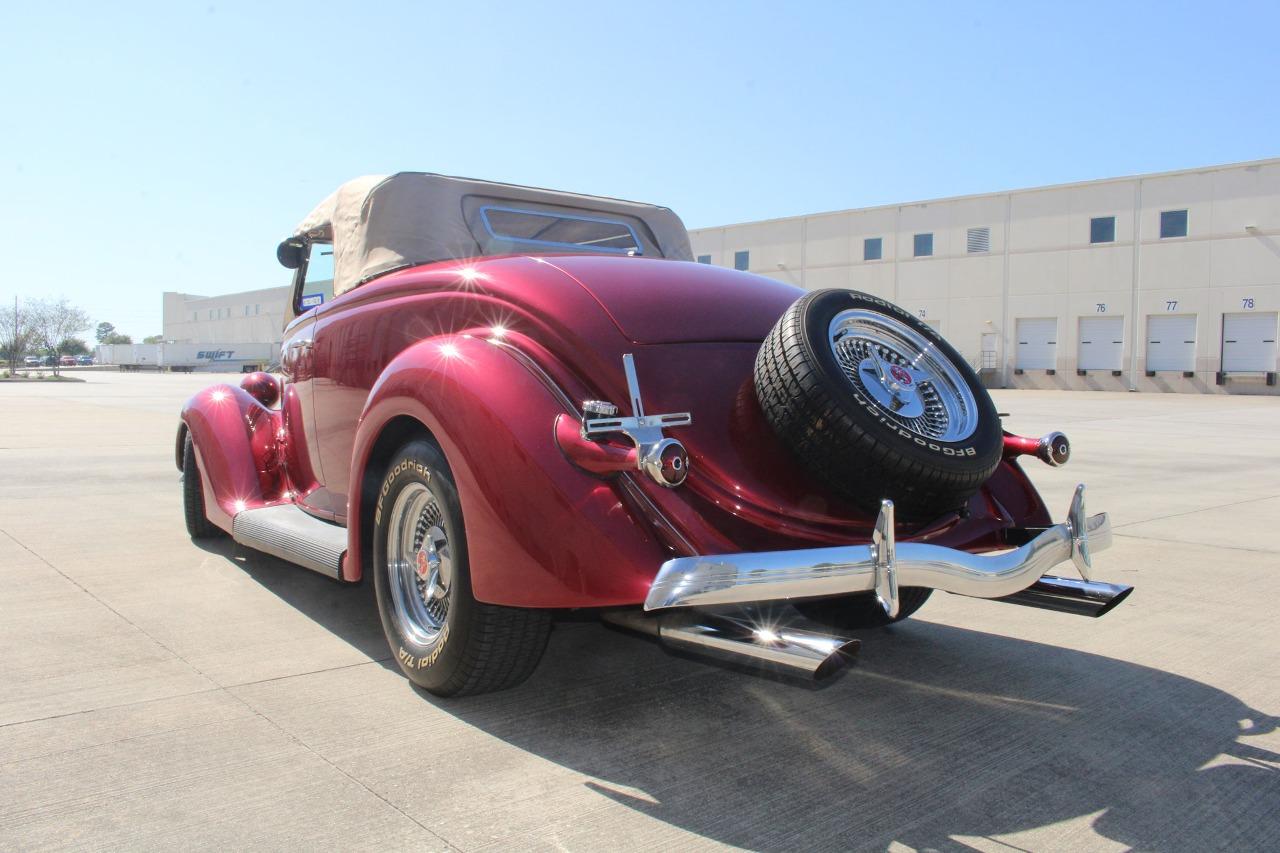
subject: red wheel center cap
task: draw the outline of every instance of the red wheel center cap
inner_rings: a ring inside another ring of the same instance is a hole
[[[424,549],[417,552],[415,559],[417,573],[422,580],[427,578],[430,572],[429,559]]]
[[[895,381],[904,386],[910,386],[912,383],[912,378],[910,373],[902,367],[897,365],[890,366],[889,372]]]

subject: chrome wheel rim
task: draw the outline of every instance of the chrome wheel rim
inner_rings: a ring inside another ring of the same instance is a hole
[[[435,496],[424,483],[410,483],[398,495],[392,507],[388,530],[387,564],[394,615],[401,632],[421,645],[431,644],[447,624],[453,575],[453,559],[440,505]]]
[[[838,313],[830,324],[828,339],[834,356],[843,373],[853,386],[867,395],[891,423],[922,439],[944,442],[962,441],[974,433],[978,424],[977,405],[971,389],[956,366],[936,345],[914,328],[888,315],[866,309],[851,309]]]

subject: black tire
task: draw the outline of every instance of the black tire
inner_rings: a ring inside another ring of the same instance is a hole
[[[923,521],[962,507],[998,467],[1002,451],[1002,430],[993,402],[973,370],[953,348],[928,325],[894,305],[869,294],[845,290],[823,290],[803,296],[787,310],[763,342],[756,361],[754,374],[756,393],[766,419],[800,464],[829,489],[870,513],[878,512],[881,499],[889,498],[895,501],[898,518]],[[829,337],[832,322],[840,312],[853,309],[874,312],[917,332],[940,358],[950,362],[959,380],[972,394],[976,424],[970,434],[954,442],[926,437],[907,430],[886,409],[844,372],[837,360]]]
[[[794,605],[802,615],[813,621],[830,628],[851,630],[883,627],[903,620],[911,616],[925,604],[933,590],[926,587],[904,587],[899,590],[899,612],[895,618],[889,619],[872,592],[842,597],[798,602]]]
[[[182,483],[183,509],[186,528],[191,538],[196,539],[212,538],[223,535],[224,531],[209,521],[206,514],[201,476],[195,455],[193,440],[189,433],[185,436],[183,450]]]
[[[379,487],[374,514],[373,571],[379,612],[389,646],[402,671],[414,684],[438,696],[456,696],[501,690],[520,684],[534,671],[545,649],[551,626],[549,611],[503,607],[477,602],[472,595],[464,520],[453,477],[441,450],[430,440],[415,440],[405,445],[393,458]],[[443,532],[449,568],[447,610],[434,634],[415,636],[411,621],[397,615],[393,575],[388,556],[398,500],[407,488],[421,494],[425,485],[429,503],[414,525],[426,529],[422,519],[430,511],[432,528]]]

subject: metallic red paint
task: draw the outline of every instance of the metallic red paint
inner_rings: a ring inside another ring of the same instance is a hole
[[[1026,455],[1036,456],[1039,452],[1041,439],[1022,436],[1006,433],[1004,437],[1004,454],[1005,458]]]
[[[499,345],[477,337],[444,336],[420,342],[399,355],[387,368],[371,394],[356,435],[353,470],[364,472],[381,429],[393,419],[408,416],[422,424],[443,449],[458,489],[467,537],[473,594],[481,601],[531,607],[581,607],[629,604],[642,600],[657,567],[666,557],[653,532],[633,518],[610,485],[568,464],[555,444],[551,426],[564,406],[537,376]],[[350,494],[350,518],[368,520],[381,510],[380,471],[371,508],[363,506],[364,495],[357,490]],[[350,555],[366,553],[360,525],[351,525],[347,572],[350,577],[360,569]]]
[[[192,438],[203,483],[206,514],[211,522],[229,532],[235,514],[246,509],[268,505],[285,499],[286,487],[280,451],[281,430],[279,413],[264,406],[240,388],[224,384],[213,386],[194,395],[184,406],[181,417]]]
[[[280,385],[276,377],[271,374],[261,371],[257,371],[247,375],[241,380],[240,387],[264,406],[271,407],[280,399]]]
[[[661,561],[674,555],[797,548],[868,541],[874,520],[826,491],[799,469],[763,419],[751,384],[755,355],[762,337],[801,290],[759,277],[693,263],[596,256],[505,257],[428,265],[385,275],[297,318],[286,331],[284,368],[287,378],[279,412],[266,408],[241,389],[221,385],[195,396],[182,415],[196,443],[212,521],[228,529],[235,510],[291,499],[312,514],[349,525],[345,579],[360,579],[388,453],[377,443],[385,430],[412,424],[441,444],[456,480],[468,539],[474,594],[482,601],[513,606],[582,607],[640,603]],[[690,473],[684,486],[669,490],[634,472],[631,458],[574,446],[578,403],[585,398],[627,402],[621,355],[632,352],[649,411],[691,411],[694,423],[671,432],[689,449]],[[1005,547],[1009,529],[1050,523],[1047,509],[1019,466],[1010,457],[961,513],[899,533],[899,541],[925,541],[977,552]],[[210,399],[220,389],[224,406]]]

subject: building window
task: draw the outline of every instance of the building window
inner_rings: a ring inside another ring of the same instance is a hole
[[[246,304],[244,307],[244,316],[250,316],[250,306]]]
[[[914,235],[914,257],[925,257],[933,255],[933,233],[921,233]]]
[[[744,250],[735,252],[734,259],[734,269],[736,270],[745,271],[749,269],[749,251]]]
[[[1160,217],[1160,239],[1187,236],[1188,214],[1186,209],[1178,210],[1162,211]]]
[[[967,253],[985,253],[990,251],[990,227],[977,227],[967,229]]]
[[[696,259],[698,263],[703,264],[711,264],[711,255],[707,254],[702,255],[698,255]]]
[[[1096,217],[1091,219],[1090,224],[1090,244],[1105,243],[1115,242],[1115,216],[1108,216],[1106,217]]]
[[[198,312],[193,312],[192,317],[192,322],[198,322]]]
[[[253,310],[254,315],[258,315],[260,312],[260,304],[255,304],[254,307],[254,312]]]
[[[213,321],[214,317],[214,312],[211,308],[208,312],[208,319]]]
[[[876,237],[864,239],[864,248],[863,257],[864,261],[882,260],[882,238]]]

